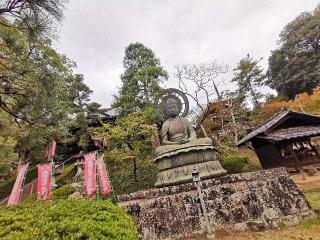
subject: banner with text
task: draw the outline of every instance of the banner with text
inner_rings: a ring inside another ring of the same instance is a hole
[[[85,190],[85,194],[90,197],[94,195],[96,192],[96,154],[94,153],[89,153],[84,156],[85,159],[84,164],[84,180]]]
[[[46,147],[44,154],[44,155],[46,159],[49,158],[53,158],[55,154],[56,150],[56,143],[57,142],[53,141]]]
[[[37,200],[49,200],[51,199],[52,185],[52,165],[51,163],[47,163],[49,164],[38,165],[38,173],[37,192]]]
[[[24,180],[25,174],[27,170],[28,164],[24,165],[20,165],[18,169],[18,172],[17,177],[15,182],[11,193],[7,204],[8,206],[13,205],[15,205],[19,203],[20,198],[20,194],[22,190],[22,186],[24,182]]]
[[[97,169],[98,173],[99,185],[101,195],[105,196],[109,193],[112,192],[111,184],[110,183],[106,168],[104,160],[104,156],[102,154],[97,160]]]

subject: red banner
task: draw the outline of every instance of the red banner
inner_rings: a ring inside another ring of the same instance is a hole
[[[89,153],[84,156],[85,159],[84,164],[84,179],[85,191],[86,195],[90,197],[93,196],[96,192],[96,154],[94,153]]]
[[[46,147],[44,154],[44,155],[46,159],[49,158],[53,158],[55,154],[56,150],[56,143],[57,142],[53,141]]]
[[[112,192],[111,184],[110,183],[106,168],[103,155],[97,159],[97,169],[98,173],[99,185],[101,195],[105,196],[109,193]]]
[[[49,164],[38,165],[38,173],[37,192],[37,200],[49,200],[51,199],[52,183],[52,165],[51,163],[47,163]]]
[[[18,172],[17,177],[15,182],[11,193],[7,204],[8,206],[11,205],[15,205],[19,203],[20,198],[20,194],[22,190],[22,186],[24,181],[24,177],[28,166],[28,164],[24,165],[20,165],[18,169]]]

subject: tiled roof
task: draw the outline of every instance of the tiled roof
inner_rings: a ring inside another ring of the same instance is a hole
[[[289,114],[293,114],[298,116],[311,117],[319,120],[319,124],[320,122],[320,116],[316,115],[309,114],[286,109],[280,111],[272,117],[268,119],[262,123],[257,126],[254,130],[247,135],[237,143],[237,146],[239,146],[250,140],[255,137],[266,132],[271,128],[275,126],[284,118]]]
[[[291,128],[281,129],[271,133],[264,136],[258,137],[265,139],[275,141],[279,141],[292,139],[304,137],[310,137],[320,135],[320,126],[301,126],[299,127],[295,127]]]

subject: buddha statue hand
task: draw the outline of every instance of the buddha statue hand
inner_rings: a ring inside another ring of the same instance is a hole
[[[182,139],[178,141],[177,144],[184,144],[189,142],[189,140],[187,139]]]

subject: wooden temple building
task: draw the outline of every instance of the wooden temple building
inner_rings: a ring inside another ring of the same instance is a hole
[[[280,111],[274,116],[258,126],[246,136],[238,142],[237,147],[251,143],[258,157],[263,168],[286,167],[290,169],[294,168],[298,170],[307,165],[320,165],[320,156],[316,145],[311,138],[320,135],[320,116],[284,109]]]

